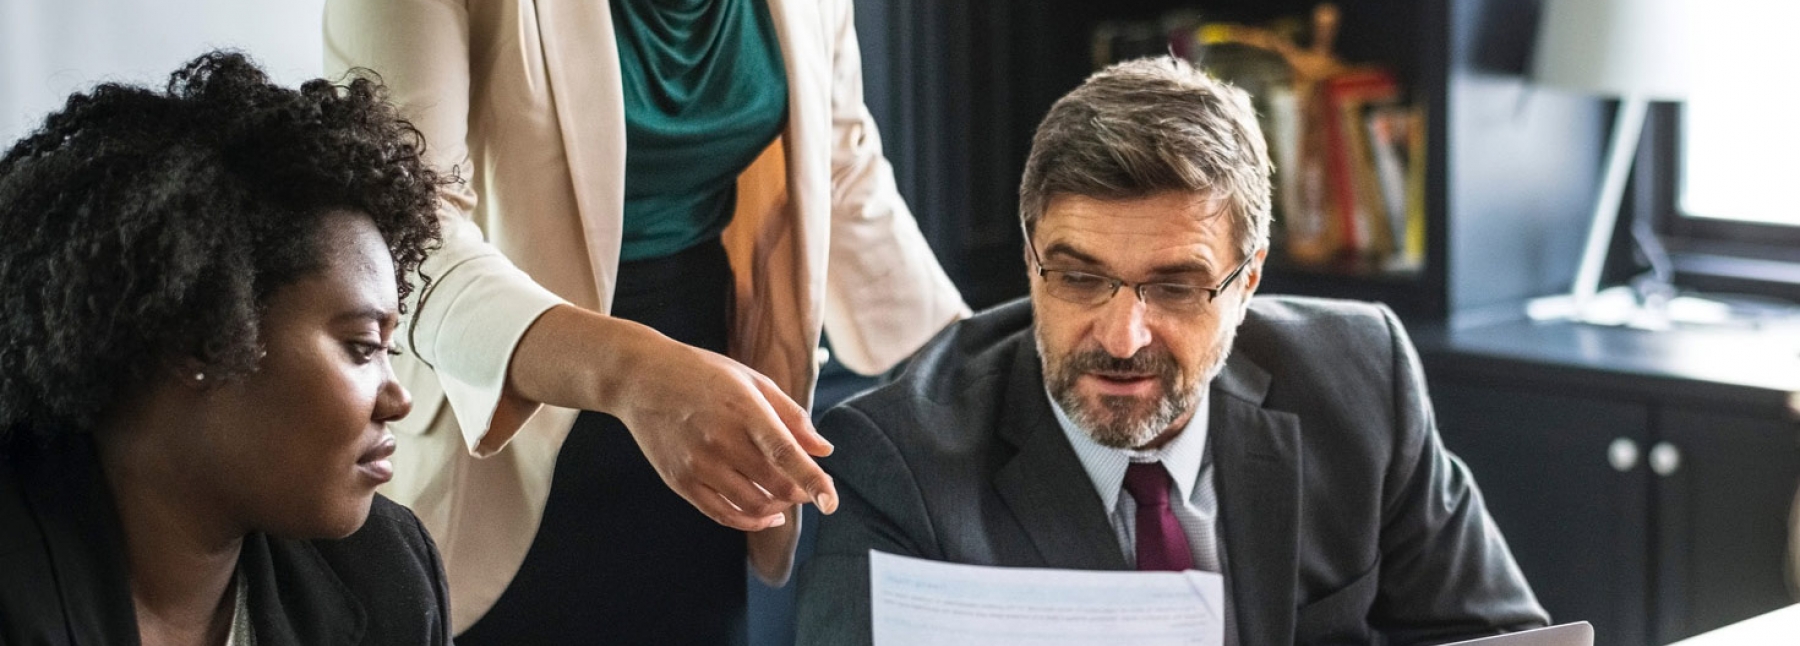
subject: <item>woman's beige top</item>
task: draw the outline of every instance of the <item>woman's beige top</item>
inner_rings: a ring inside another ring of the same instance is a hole
[[[446,243],[422,268],[434,282],[413,299],[397,370],[416,400],[413,413],[395,428],[402,434],[394,481],[383,492],[415,510],[439,544],[451,584],[455,630],[465,629],[489,609],[518,569],[541,518],[558,449],[578,413],[511,397],[503,389],[511,353],[528,326],[548,308],[564,302],[605,313],[612,299],[620,240],[625,144],[622,95],[610,8],[603,0],[328,0],[323,21],[328,75],[358,66],[376,70],[405,114],[426,136],[430,163],[467,179],[441,193]],[[740,177],[738,211],[723,237],[738,283],[730,356],[770,377],[803,406],[811,402],[821,325],[829,330],[838,359],[859,372],[881,372],[968,310],[934,258],[896,189],[874,124],[862,100],[860,60],[848,0],[769,0],[790,82],[788,130]],[[786,577],[798,523],[789,523],[785,554],[752,551],[764,578]],[[639,519],[607,518],[595,522],[629,524]]]

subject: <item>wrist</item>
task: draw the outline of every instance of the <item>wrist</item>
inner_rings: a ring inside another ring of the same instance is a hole
[[[561,407],[612,413],[630,399],[628,391],[635,382],[630,376],[640,376],[654,364],[652,359],[661,345],[672,341],[643,324],[600,314],[569,305],[560,305],[546,312],[522,337],[509,368],[509,387],[527,399]]]

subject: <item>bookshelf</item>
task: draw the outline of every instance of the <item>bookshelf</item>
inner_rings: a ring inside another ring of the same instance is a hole
[[[1353,267],[1303,266],[1277,260],[1267,268],[1263,291],[1384,301],[1410,322],[1461,326],[1517,317],[1526,298],[1564,290],[1573,276],[1583,228],[1598,182],[1601,147],[1610,113],[1602,101],[1537,90],[1524,78],[1540,6],[1536,0],[1343,0],[1334,51],[1347,62],[1375,64],[1392,72],[1406,97],[1426,110],[1425,261],[1416,272],[1396,274]],[[987,306],[1026,292],[1015,222],[1017,180],[1033,129],[1050,104],[1092,72],[1092,34],[1098,25],[1122,21],[1153,21],[1172,10],[1196,10],[1207,20],[1260,24],[1280,16],[1307,16],[1315,3],[1292,0],[985,0],[981,2],[857,0],[871,105],[914,211],[946,266],[975,307]]]

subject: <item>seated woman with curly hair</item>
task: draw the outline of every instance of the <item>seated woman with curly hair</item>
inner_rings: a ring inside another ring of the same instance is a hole
[[[447,594],[436,549],[413,514],[373,493],[392,474],[390,422],[406,415],[412,404],[387,362],[409,275],[440,237],[432,214],[438,178],[421,163],[422,138],[385,103],[379,83],[362,78],[340,86],[316,79],[295,90],[278,87],[242,55],[213,52],[174,72],[165,91],[109,84],[76,96],[0,159],[0,644],[446,644]]]

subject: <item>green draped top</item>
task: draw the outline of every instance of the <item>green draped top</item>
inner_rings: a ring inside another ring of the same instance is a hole
[[[787,109],[787,85],[781,52],[766,0],[612,0],[611,7],[619,49],[623,85],[627,143],[622,262],[666,256],[717,236],[730,220],[735,209],[735,179],[783,131]]]

